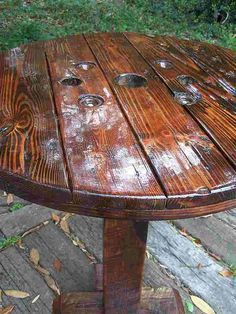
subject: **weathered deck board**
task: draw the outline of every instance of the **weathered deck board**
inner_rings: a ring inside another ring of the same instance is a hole
[[[176,276],[196,294],[198,295],[211,305],[217,314],[234,314],[236,310],[236,291],[233,279],[222,277],[219,273],[223,268],[211,258],[208,255],[204,250],[197,248],[190,240],[179,234],[175,228],[166,222],[152,222],[149,227],[148,244],[148,248],[157,258],[159,262],[167,266],[172,272]],[[198,267],[200,263],[201,267],[199,269]]]
[[[77,247],[71,241],[58,226],[55,226],[52,222],[46,226],[24,238],[23,242],[29,250],[35,248],[39,251],[40,257],[40,264],[43,268],[47,269],[56,281],[61,289],[62,292],[83,291],[94,291],[94,268],[91,262],[81,250]],[[60,260],[61,264],[61,271],[56,271],[53,264],[56,258]]]
[[[203,217],[195,219],[189,219],[177,220],[173,223],[180,228],[183,228],[193,236],[201,239],[201,244],[211,252],[213,252],[224,260],[227,264],[232,265],[230,264],[236,265],[236,229],[232,226],[228,224],[224,221],[220,219],[222,213],[219,213],[218,216]],[[236,217],[234,221],[236,222]]]
[[[52,212],[56,213],[56,211],[52,209],[35,204],[31,204],[24,207],[23,208],[11,213],[6,213],[1,215],[0,224],[0,229],[6,237],[13,236],[21,234],[30,229],[49,219],[50,219]]]
[[[30,297],[23,299],[19,299],[3,296],[3,306],[9,305],[9,304],[17,306],[13,313],[18,314],[28,313],[33,314],[37,313],[50,314],[51,312],[51,304],[54,297],[54,294],[46,284],[41,276],[31,267],[30,262],[25,259],[19,251],[19,250],[14,247],[7,248],[9,249],[1,251],[0,258],[0,288],[3,290],[11,289],[16,290],[22,290],[30,293]],[[40,294],[38,301],[32,304],[32,300],[39,294]]]

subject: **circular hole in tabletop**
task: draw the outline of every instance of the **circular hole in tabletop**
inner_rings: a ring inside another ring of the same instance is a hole
[[[104,102],[104,100],[102,96],[93,94],[84,94],[79,97],[79,104],[88,107],[93,107],[102,105]]]
[[[83,81],[76,77],[70,76],[72,77],[67,77],[62,79],[60,82],[62,85],[69,86],[80,86],[78,85],[82,84]]]
[[[122,86],[133,88],[139,87],[146,86],[147,82],[147,79],[144,77],[138,74],[130,73],[123,73],[125,74],[121,74],[114,78],[114,82],[119,85]]]
[[[200,95],[188,93],[189,92],[175,92],[174,97],[179,104],[186,106],[192,105],[197,103],[200,99],[201,98]]]
[[[188,85],[195,83],[196,81],[193,77],[185,75],[181,75],[176,77],[177,81],[183,85],[187,86]]]
[[[75,68],[79,68],[86,71],[91,69],[95,67],[96,67],[96,63],[95,63],[91,61],[79,61],[81,62],[73,63],[73,65]]]
[[[168,60],[155,60],[154,63],[155,64],[160,66],[161,68],[168,69],[172,68],[173,66],[172,62]]]

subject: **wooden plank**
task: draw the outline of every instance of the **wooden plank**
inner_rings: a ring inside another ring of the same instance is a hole
[[[101,292],[94,292],[84,293],[78,292],[80,293],[72,293],[64,294],[58,297],[53,303],[53,314],[104,314],[103,303],[103,296]],[[146,289],[142,291],[142,304],[140,309],[139,309],[134,313],[138,314],[174,314],[184,314],[184,310],[181,299],[178,294],[178,292],[169,288],[159,288],[158,291],[148,290]],[[122,313],[128,313],[126,311]]]
[[[95,257],[99,263],[102,263],[103,259],[103,219],[101,218],[88,217],[84,216],[74,215],[68,219],[68,223],[71,231],[82,243],[85,243],[85,245],[89,252],[91,252],[94,257],[95,255]]]
[[[200,96],[199,100],[196,104],[185,106],[186,110],[190,112],[198,122],[230,160],[235,166],[236,158],[236,150],[235,139],[236,135],[235,104],[235,98],[225,91],[219,85],[218,81],[211,70],[207,68],[207,63],[204,69],[199,68],[192,68],[190,53],[188,54],[178,46],[179,41],[175,41],[167,38],[166,41],[162,38],[152,39],[144,36],[133,34],[127,34],[126,36],[155,70],[156,72],[163,80],[174,94],[181,92],[186,92]],[[171,69],[162,68],[156,61],[164,59],[171,63]],[[186,82],[181,84],[181,75],[192,80],[191,84]],[[221,171],[226,171],[227,164],[223,163],[218,159],[218,164],[223,166]],[[227,184],[227,180],[223,172],[223,176],[222,185]],[[166,42],[167,47],[161,45]],[[211,53],[212,59],[215,54]],[[218,174],[220,169],[216,170]],[[174,55],[171,51],[174,50]],[[232,65],[230,70],[233,70]],[[176,58],[177,51],[178,54]]]
[[[44,52],[41,46],[36,44],[16,48],[0,55],[0,162],[1,186],[4,185],[4,181],[8,179],[12,187],[15,176],[25,185],[27,185],[28,193],[32,192],[36,197],[40,194],[39,190],[35,191],[35,185],[40,189],[47,191],[52,186],[60,191],[56,197],[62,196],[65,200],[70,198],[70,192],[68,188],[67,177],[61,148],[52,96],[45,58]],[[19,185],[18,189],[26,189]],[[7,175],[14,172],[14,176]],[[17,186],[12,188],[17,190]]]
[[[121,34],[88,34],[86,38],[109,82],[117,96],[126,114],[142,145],[150,159],[156,172],[160,179],[170,200],[172,208],[179,206],[185,206],[183,197],[181,205],[175,203],[179,201],[178,195],[190,196],[203,195],[206,202],[215,199],[216,195],[211,195],[208,200],[207,195],[211,191],[220,192],[223,185],[231,186],[235,179],[235,173],[228,163],[211,140],[186,111],[174,101],[165,84],[161,82],[153,70],[144,60],[129,42]],[[147,86],[138,88],[127,88],[119,85],[114,82],[114,78],[120,73],[136,73],[145,77],[149,80]]]
[[[27,206],[17,211],[13,212],[9,212],[1,215],[0,224],[0,229],[6,237],[14,236],[22,234],[28,230],[50,219],[53,212],[56,213],[56,211],[45,207],[33,204]]]
[[[224,313],[234,314],[236,310],[236,295],[235,286],[233,278],[222,277],[219,272],[224,268],[220,265],[203,250],[195,246],[190,240],[183,236],[171,225],[165,222],[152,222],[149,226],[149,231],[147,245],[148,250],[157,258],[160,263],[168,267],[172,274],[179,278],[185,286],[189,288],[193,294],[197,295],[207,302],[214,309],[217,314],[226,314]]]
[[[236,229],[235,229],[219,219],[215,215],[210,217],[204,217],[192,219],[188,219],[178,220],[174,221],[175,225],[186,230],[190,234],[195,237],[200,239],[203,246],[211,252],[222,258],[228,265],[235,265],[236,263]]]
[[[143,268],[145,254],[148,223],[144,222],[138,222],[126,220],[119,220],[105,219],[104,230],[104,257],[103,261],[104,269],[103,268],[104,276],[104,303],[105,313],[110,314],[120,314],[126,312],[132,314],[137,313],[139,306],[141,295],[141,291]]]
[[[94,268],[87,256],[76,246],[72,242],[62,230],[51,222],[46,226],[35,232],[30,234],[23,239],[23,244],[28,252],[33,248],[38,250],[40,257],[40,265],[47,270],[48,270],[57,283],[59,288],[62,293],[76,291],[93,291],[95,287]],[[60,262],[61,267],[59,271],[54,268],[54,263],[57,258]]]
[[[11,304],[15,306],[13,313],[19,314],[26,313],[40,313],[51,314],[51,304],[54,297],[54,294],[44,281],[42,277],[31,267],[30,262],[25,259],[15,247],[11,247],[1,252],[0,257],[1,288],[3,290],[8,290],[8,289],[25,291],[31,295],[28,298],[24,299],[11,298],[3,295],[3,305],[4,307]],[[38,295],[40,296],[36,303],[32,303],[33,299]]]
[[[96,207],[96,193],[100,202],[100,206],[114,208],[128,206],[124,197],[137,199],[137,206],[150,197],[149,208],[153,206],[162,207],[165,197],[150,168],[124,117],[121,112],[118,104],[104,76],[86,42],[82,36],[73,36],[46,43],[46,50],[51,77],[64,145],[67,156],[67,160],[73,187],[74,201],[79,203],[81,207]],[[61,80],[75,76],[75,82],[82,83],[77,86],[64,85]],[[80,63],[88,61],[93,64],[93,68],[88,69]],[[102,103],[96,106],[96,95]],[[90,194],[82,195],[79,191],[85,191]],[[90,97],[90,103],[86,104],[86,98]],[[120,200],[114,205],[115,197]],[[110,194],[112,201],[108,204]],[[108,195],[103,199],[101,194]],[[88,195],[91,196],[88,204]],[[143,201],[142,196],[147,197]],[[78,101],[82,97],[81,103]]]
[[[70,293],[64,294],[55,299],[53,303],[53,314],[102,314],[104,313],[103,306],[103,297],[102,292],[80,292],[78,293]]]
[[[221,87],[221,90],[225,89],[226,91],[236,97],[236,77],[235,73],[236,61],[236,54],[234,51],[221,47],[204,42],[197,41],[191,42],[187,40],[179,40],[177,43],[177,49],[181,49],[191,58],[198,67],[209,73],[213,76],[218,80],[218,86]],[[169,38],[169,42],[174,43],[174,38]],[[211,58],[208,57],[211,56]]]
[[[228,225],[235,229],[236,231],[236,209],[232,209],[234,210],[231,210],[215,214],[214,216],[220,220],[224,222]]]

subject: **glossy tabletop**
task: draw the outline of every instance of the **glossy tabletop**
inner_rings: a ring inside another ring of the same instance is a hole
[[[111,218],[127,218],[148,220],[182,218],[202,215],[236,207],[236,71],[236,54],[229,50],[205,43],[178,39],[171,37],[154,37],[132,33],[98,33],[94,34],[78,35],[17,47],[0,55],[0,188],[38,203],[79,214]]]

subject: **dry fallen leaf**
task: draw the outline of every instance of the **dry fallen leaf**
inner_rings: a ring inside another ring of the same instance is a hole
[[[35,269],[37,270],[44,275],[50,275],[50,272],[39,265],[35,265]]]
[[[196,238],[195,239],[194,238],[192,242],[198,247],[203,246],[201,244],[201,240]]]
[[[234,273],[228,269],[224,269],[220,271],[219,274],[224,277],[232,277]]]
[[[0,303],[2,303],[2,290],[0,288]]]
[[[71,213],[65,213],[67,214],[63,214],[62,220],[66,220],[74,214]]]
[[[18,298],[22,299],[30,296],[31,295],[27,292],[22,291],[18,290],[4,290],[4,293],[8,296],[16,298]]]
[[[55,282],[53,278],[47,275],[45,276],[44,277],[44,278],[48,286],[59,295],[60,295],[60,291]]]
[[[40,257],[39,258],[39,253],[37,249],[33,248],[32,248],[30,252],[30,260],[36,265],[38,265]]]
[[[215,254],[211,252],[208,252],[209,255],[218,261],[221,261],[221,258]]]
[[[39,299],[40,295],[37,295],[32,301],[32,305],[34,303]]]
[[[192,301],[196,307],[200,309],[203,313],[208,314],[215,314],[214,310],[203,300],[200,298],[196,296],[190,295]]]
[[[179,232],[180,234],[184,236],[188,236],[188,232],[187,234],[186,229],[182,228],[184,229],[180,229]]]
[[[198,263],[197,268],[200,269],[204,266],[200,263]]]
[[[54,213],[52,213],[51,216],[52,220],[57,224],[59,223],[61,219],[60,218],[59,216]]]
[[[62,264],[61,266],[61,262],[57,257],[53,262],[53,267],[54,267],[56,271],[60,272],[61,270]]]
[[[69,226],[67,221],[66,220],[62,220],[60,223],[60,226],[61,228],[64,232],[69,234],[70,232]]]
[[[7,193],[7,205],[9,205],[14,202],[14,195],[9,193],[8,195]]]
[[[5,308],[0,309],[0,314],[8,314],[12,313],[12,312],[14,308],[14,307],[15,306],[11,305],[9,306],[8,306]]]

